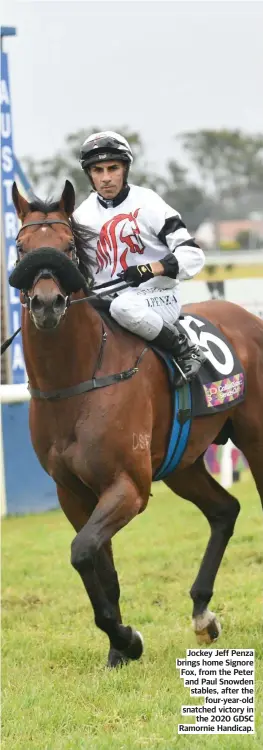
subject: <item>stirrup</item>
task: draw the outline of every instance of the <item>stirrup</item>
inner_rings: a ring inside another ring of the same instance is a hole
[[[188,357],[184,356],[181,360],[180,364],[185,364],[186,366],[186,370],[184,370],[184,377],[186,378],[187,382],[191,381],[198,373],[202,365],[202,363],[201,359],[197,356],[193,354],[192,356]],[[180,362],[180,357],[179,360]]]
[[[186,374],[184,373],[175,357],[173,357],[173,361],[175,366],[179,372],[181,377],[181,381],[179,377],[178,380],[178,384],[176,380],[175,386],[177,387],[181,387],[187,383],[188,381]]]

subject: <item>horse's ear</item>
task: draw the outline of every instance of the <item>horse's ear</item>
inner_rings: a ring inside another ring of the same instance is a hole
[[[18,216],[22,223],[26,215],[30,210],[30,205],[26,199],[19,193],[16,182],[14,182],[12,186],[12,197],[15,208]]]
[[[72,184],[69,180],[66,180],[62,195],[59,203],[60,209],[66,213],[69,218],[73,213],[75,205],[75,192],[74,188]]]

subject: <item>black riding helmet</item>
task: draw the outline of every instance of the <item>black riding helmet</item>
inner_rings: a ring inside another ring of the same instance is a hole
[[[133,157],[131,148],[125,138],[119,134],[112,131],[106,131],[104,132],[96,133],[90,136],[86,139],[81,148],[80,155],[80,163],[82,168],[91,180],[89,171],[90,167],[99,162],[114,160],[122,161],[127,164],[127,167],[125,175],[125,183],[127,180],[129,168],[133,161]]]

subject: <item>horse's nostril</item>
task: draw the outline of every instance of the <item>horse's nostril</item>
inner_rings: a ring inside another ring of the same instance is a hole
[[[44,303],[42,299],[37,295],[34,295],[31,301],[31,310],[35,313],[39,312],[43,309]]]
[[[38,320],[38,321],[42,320],[57,321],[64,315],[66,308],[66,299],[61,293],[55,294],[50,294],[42,295],[42,293],[33,295],[31,302],[31,312]]]
[[[57,294],[54,300],[53,305],[54,309],[60,311],[64,309],[65,309],[66,303],[64,296],[60,294]]]

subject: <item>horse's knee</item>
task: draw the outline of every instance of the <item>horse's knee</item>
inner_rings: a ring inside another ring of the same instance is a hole
[[[222,534],[228,538],[230,538],[233,534],[235,525],[238,515],[240,511],[240,504],[237,499],[231,496],[231,503],[228,503],[219,510],[213,511],[208,519],[210,524],[211,529],[213,532],[217,531],[221,531]]]
[[[77,570],[80,574],[88,569],[94,569],[95,565],[95,556],[97,551],[95,541],[92,537],[85,539],[81,534],[81,532],[79,532],[74,539],[71,545],[71,563],[75,570]]]

